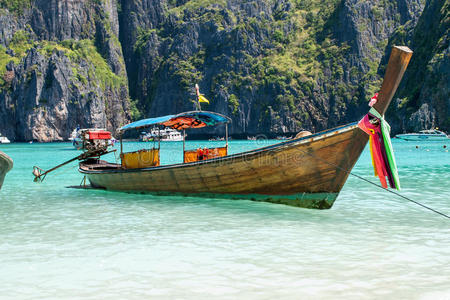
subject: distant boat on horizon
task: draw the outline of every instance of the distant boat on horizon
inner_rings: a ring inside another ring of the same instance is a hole
[[[148,133],[143,132],[140,137],[140,141],[146,142],[149,141],[158,141],[159,138],[160,140],[161,141],[183,141],[183,137],[179,131],[169,128],[165,128],[160,130],[156,128],[154,128]]]
[[[291,137],[281,136],[277,136],[276,139],[277,140],[288,140],[293,138]]]
[[[2,135],[0,132],[0,144],[9,144],[10,142],[10,141],[7,137],[3,136]]]
[[[427,130],[423,130],[418,132],[420,133],[413,133],[399,134],[394,137],[401,139],[408,141],[438,141],[447,140],[448,138],[447,134],[443,132],[436,129],[431,129]]]

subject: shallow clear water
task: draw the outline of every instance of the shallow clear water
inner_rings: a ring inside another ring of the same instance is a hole
[[[213,297],[224,299],[337,299],[385,298],[390,299],[450,299],[450,221],[354,177],[350,177],[332,209],[323,211],[311,210],[266,203],[216,199],[169,197],[90,190],[70,189],[65,186],[78,185],[82,178],[75,163],[56,171],[40,184],[33,183],[32,165],[47,169],[78,154],[69,143],[21,144],[0,145],[0,149],[15,160],[14,169],[7,175],[0,197],[0,299],[154,299],[204,299]],[[450,155],[442,142],[423,143],[394,141],[403,194],[450,215]],[[181,161],[181,142],[163,143],[162,163]],[[366,150],[354,169],[354,173],[376,182],[372,172],[369,154]],[[232,141],[230,145],[232,153],[259,147],[276,141]],[[127,142],[126,149],[137,149],[144,144]],[[189,142],[188,147],[194,149],[200,144]],[[221,142],[205,142],[211,146]]]

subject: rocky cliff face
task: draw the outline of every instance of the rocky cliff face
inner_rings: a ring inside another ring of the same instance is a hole
[[[450,2],[443,0],[439,1],[428,1],[416,26],[408,25],[397,29],[392,36],[389,44],[402,43],[409,45],[415,52],[404,80],[397,93],[398,97],[395,107],[395,113],[391,113],[391,118],[397,118],[398,131],[415,131],[427,128],[439,127],[450,132],[450,41],[449,37],[450,27]]]
[[[336,1],[235,1],[229,0],[200,5],[200,1],[142,1],[122,1],[121,35],[128,40],[124,45],[124,53],[131,58],[126,60],[130,81],[131,98],[138,100],[138,108],[146,115],[151,116],[193,109],[193,85],[198,82],[202,90],[212,102],[204,108],[233,116],[233,133],[253,134],[263,132],[290,133],[305,129],[315,131],[358,119],[367,109],[366,102],[380,86],[385,63],[382,59],[387,47],[389,39],[399,26],[415,26],[424,6],[424,1],[416,0],[388,1],[364,1],[352,0]]]
[[[102,127],[113,130],[129,121],[128,87],[126,77],[126,71],[118,36],[118,24],[116,1],[78,1],[38,0],[30,1],[1,2],[4,8],[0,12],[0,101],[0,132],[13,140],[20,141],[34,140],[43,141],[67,140],[71,132],[78,124],[82,127]],[[21,6],[11,6],[18,2]]]
[[[133,118],[170,114],[195,108],[194,84],[198,83],[202,92],[211,101],[202,108],[232,116],[232,134],[293,133],[303,129],[316,131],[357,119],[367,111],[367,100],[379,88],[390,48],[395,43],[407,44],[416,52],[396,102],[389,112],[399,125],[393,128],[398,131],[435,126],[450,128],[448,116],[448,64],[448,2],[441,0],[389,0],[372,1],[350,0],[278,0],[224,0],[220,1],[180,0],[58,0],[12,1],[0,0],[0,75],[0,132],[15,140],[65,140],[76,125],[103,127],[113,130]],[[426,33],[431,30],[437,33],[431,37]],[[418,90],[411,90],[414,81]]]

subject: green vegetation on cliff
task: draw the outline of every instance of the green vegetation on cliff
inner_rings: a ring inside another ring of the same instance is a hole
[[[395,29],[415,25],[423,7],[422,0],[393,1],[307,0],[216,1],[204,0],[170,0],[149,10],[149,15],[160,17],[146,20],[129,31],[135,38],[129,47],[135,56],[129,61],[127,68],[137,80],[130,80],[130,91],[133,98],[139,100],[137,107],[149,112],[165,103],[158,102],[163,90],[169,92],[174,100],[189,96],[194,83],[199,83],[212,100],[211,109],[227,109],[240,129],[245,131],[248,127],[261,131],[284,130],[296,131],[302,128],[321,129],[354,120],[367,110],[365,103],[380,88],[384,71],[383,55],[391,49],[388,44],[390,36]],[[124,9],[128,15],[136,12],[129,7]],[[214,98],[219,98],[221,103],[214,107]],[[185,109],[188,105],[177,104],[177,109]]]
[[[19,15],[23,14],[24,10],[31,7],[32,0],[0,0],[0,8],[5,9],[6,9],[11,12],[16,14]]]
[[[0,46],[0,86],[3,86],[5,82],[4,78],[5,76],[6,70],[6,66],[10,61],[14,61],[14,58],[7,54],[6,52],[6,48],[1,45]]]
[[[108,64],[98,51],[92,40],[82,40],[78,41],[72,40],[65,40],[60,42],[48,41],[44,40],[38,41],[32,41],[29,33],[19,29],[14,35],[10,42],[8,54],[6,48],[0,45],[0,87],[5,84],[6,65],[11,62],[17,65],[26,55],[28,50],[35,47],[39,52],[49,58],[55,51],[59,51],[69,58],[73,66],[73,76],[86,86],[87,80],[92,81],[98,81],[101,88],[104,90],[108,87],[116,89],[126,85],[126,77],[117,75],[113,72]],[[89,66],[88,70],[80,67],[82,61],[88,62]]]
[[[209,38],[199,37],[200,43],[193,53],[185,52],[181,55],[172,52],[161,63],[159,70],[168,69],[186,92],[192,89],[193,84],[211,78],[211,92],[222,90],[228,94],[228,107],[234,116],[242,109],[241,103],[248,95],[269,89],[272,93],[256,99],[256,104],[266,115],[272,108],[275,115],[282,115],[290,112],[297,120],[297,125],[311,118],[305,111],[304,99],[315,99],[317,94],[326,91],[333,99],[333,109],[345,111],[348,103],[357,105],[362,96],[360,90],[369,89],[371,93],[374,86],[380,82],[374,81],[376,74],[376,66],[359,85],[344,83],[344,68],[348,67],[344,58],[350,48],[347,44],[337,42],[333,36],[330,21],[339,9],[340,0],[297,0],[278,2],[268,0],[252,4],[255,8],[267,6],[273,9],[272,14],[268,15],[262,10],[258,16],[246,16],[244,12],[231,9],[227,1],[191,0],[176,6],[179,1],[169,1],[169,7],[166,13],[177,20],[175,33],[168,34],[164,23],[159,27],[146,30],[139,28],[137,34],[137,41],[134,46],[135,53],[141,53],[148,41],[158,38],[173,45],[182,38],[178,33],[187,30],[192,23],[198,23],[203,34],[215,29],[224,38],[215,45],[208,45]],[[217,64],[216,68],[209,71],[209,76],[204,76],[211,64]],[[352,74],[355,79],[362,74],[356,68]],[[166,36],[172,36],[169,41]]]
[[[209,8],[225,8],[227,4],[227,0],[194,0],[186,1],[183,5],[177,6],[178,0],[169,0],[168,3],[170,8],[168,11],[169,14],[174,14],[179,17],[183,17],[185,12],[194,12],[200,9]]]
[[[42,41],[39,51],[43,54],[49,57],[56,50],[61,51],[69,58],[73,65],[73,72],[75,77],[81,81],[86,80],[84,76],[87,76],[87,80],[92,81],[99,81],[101,87],[104,91],[107,87],[118,88],[126,84],[126,78],[115,74],[104,58],[99,53],[92,40],[82,40],[78,41],[72,40],[65,40],[58,43],[50,41]],[[82,61],[88,62],[89,66],[87,72],[82,68],[79,67]],[[82,73],[88,73],[83,75]]]
[[[7,64],[11,62],[17,65],[25,55],[28,50],[33,47],[29,34],[23,30],[18,30],[14,35],[10,42],[8,54],[6,48],[0,45],[0,88],[6,83],[4,82],[11,80],[10,76],[6,76],[6,68]]]
[[[56,1],[16,0],[0,0],[0,131],[5,132],[15,140],[30,140],[49,141],[66,139],[76,124],[88,127],[105,127],[113,131],[130,120],[130,105],[125,65],[121,45],[118,38],[117,0]],[[134,116],[139,114],[131,104]],[[15,127],[10,124],[20,124]]]

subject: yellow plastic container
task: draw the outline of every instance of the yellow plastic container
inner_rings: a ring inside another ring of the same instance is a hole
[[[131,169],[151,167],[159,165],[159,149],[153,149],[149,150],[141,150],[133,152],[123,153],[121,155],[121,163],[123,168],[127,169]]]

